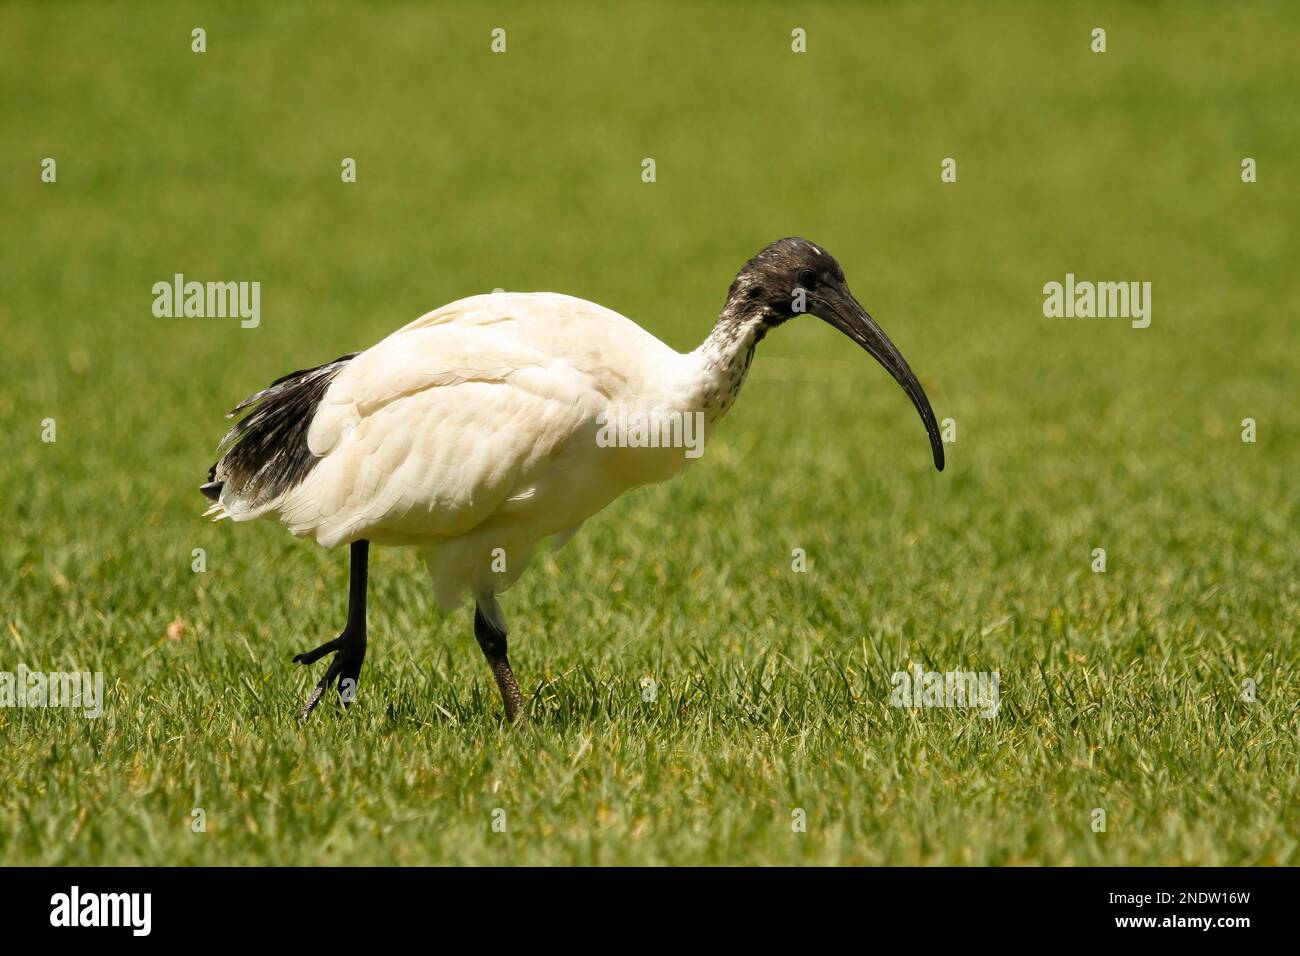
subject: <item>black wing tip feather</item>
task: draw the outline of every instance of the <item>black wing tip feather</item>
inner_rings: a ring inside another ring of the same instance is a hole
[[[245,399],[228,414],[228,418],[247,412],[227,433],[220,442],[222,455],[209,471],[208,482],[200,487],[200,492],[215,502],[227,487],[244,503],[253,507],[273,499],[302,481],[318,461],[307,446],[307,433],[316,408],[333,378],[358,353],[350,353],[323,365],[290,373]]]

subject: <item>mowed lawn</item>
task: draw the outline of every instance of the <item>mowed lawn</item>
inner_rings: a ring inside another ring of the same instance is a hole
[[[1291,4],[1024,4],[425,5],[6,4],[0,11],[0,270],[0,671],[102,671],[107,699],[98,720],[67,709],[0,708],[0,864],[1293,864],[1300,862],[1298,380],[1300,110]],[[738,405],[690,473],[618,500],[505,595],[514,668],[534,704],[531,720],[508,727],[465,609],[442,615],[413,552],[379,549],[371,564],[370,650],[356,705],[293,719],[324,663],[307,672],[289,659],[337,633],[346,615],[346,558],[267,525],[211,524],[198,491],[233,404],[279,375],[364,347],[432,307],[492,288],[567,291],[619,310],[681,350],[705,337],[737,268],[767,241],[794,233],[826,245],[956,429],[944,474],[935,473],[916,412],[880,367],[815,318],[796,320],[765,340]],[[1043,284],[1078,279],[1152,282],[1151,320],[1044,318]],[[185,278],[261,282],[261,320],[154,317],[153,283]],[[1000,711],[890,706],[892,674],[914,668],[998,673]],[[207,53],[190,52],[193,28],[205,28]],[[1107,29],[1107,52],[1091,52],[1093,28]],[[356,160],[357,183],[340,181],[343,158]],[[957,160],[957,182],[940,182],[945,157]]]

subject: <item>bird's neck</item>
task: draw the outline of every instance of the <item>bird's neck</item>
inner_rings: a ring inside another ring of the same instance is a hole
[[[696,364],[695,408],[703,412],[707,422],[712,423],[720,419],[732,406],[746,377],[758,342],[762,339],[766,331],[763,310],[739,306],[734,299],[727,303],[708,337],[691,355]]]

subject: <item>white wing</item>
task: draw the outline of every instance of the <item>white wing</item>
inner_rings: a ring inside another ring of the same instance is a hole
[[[309,449],[321,459],[304,480],[266,510],[299,535],[311,535],[326,546],[363,538],[387,544],[426,544],[464,535],[500,514],[532,509],[532,534],[553,534],[576,526],[628,486],[609,455],[594,455],[597,415],[614,403],[642,396],[677,354],[629,320],[592,303],[557,294],[501,294],[464,299],[422,317],[353,359],[329,385],[307,431]]]

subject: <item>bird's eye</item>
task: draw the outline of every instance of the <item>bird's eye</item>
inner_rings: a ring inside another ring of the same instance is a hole
[[[816,280],[816,275],[811,269],[805,269],[800,271],[798,278],[799,284],[807,290],[811,290],[815,284]]]

